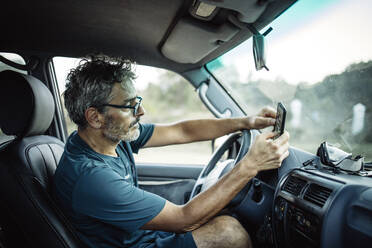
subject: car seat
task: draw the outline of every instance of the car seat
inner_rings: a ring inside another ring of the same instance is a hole
[[[55,204],[51,194],[52,181],[54,173],[64,149],[64,143],[52,136],[44,135],[51,123],[54,116],[55,106],[53,97],[50,91],[41,81],[34,77],[7,70],[0,72],[0,128],[7,135],[14,135],[15,139],[2,146],[0,150],[0,226],[5,237],[4,246],[9,247],[83,247],[74,229]]]

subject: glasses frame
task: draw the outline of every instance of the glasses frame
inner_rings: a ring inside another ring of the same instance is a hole
[[[103,104],[99,106],[107,106],[117,108],[133,109],[133,115],[136,116],[138,112],[139,107],[141,106],[142,98],[143,97],[138,96],[134,99],[138,100],[134,106],[119,105],[111,104]]]

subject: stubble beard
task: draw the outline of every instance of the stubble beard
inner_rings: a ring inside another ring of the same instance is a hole
[[[139,120],[138,119],[134,122],[128,127],[128,130],[125,130],[125,127],[121,126],[120,124],[116,124],[112,117],[111,117],[107,115],[105,117],[105,126],[103,132],[104,137],[113,142],[113,143],[117,143],[121,141],[125,141],[130,142],[135,140],[139,138],[140,133],[139,128],[133,129],[131,128],[136,125]]]

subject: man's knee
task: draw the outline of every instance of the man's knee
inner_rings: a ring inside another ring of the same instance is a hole
[[[229,247],[251,247],[251,243],[249,235],[244,228],[237,219],[234,218],[230,216],[224,215],[226,216],[220,216],[215,218],[216,220],[216,224],[221,231],[220,230],[221,239],[231,242],[230,243],[232,246]]]
[[[207,223],[198,229],[193,231],[193,235],[198,248],[211,247],[251,247],[251,241],[249,236],[242,225],[235,218],[228,216],[218,216],[211,220]]]

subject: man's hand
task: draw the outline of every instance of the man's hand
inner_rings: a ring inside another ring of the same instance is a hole
[[[258,116],[252,116],[245,118],[245,125],[246,129],[260,129],[265,128],[269,126],[273,126],[275,124],[276,112],[273,108],[269,107],[265,107],[261,109],[257,115]]]
[[[274,140],[272,138],[276,135],[274,132],[264,133],[256,137],[255,141],[247,154],[242,161],[245,166],[244,166],[249,172],[248,174],[256,173],[260,171],[265,170],[275,169],[280,167],[282,162],[289,154],[288,147],[289,149],[289,134],[286,130],[280,137]]]

